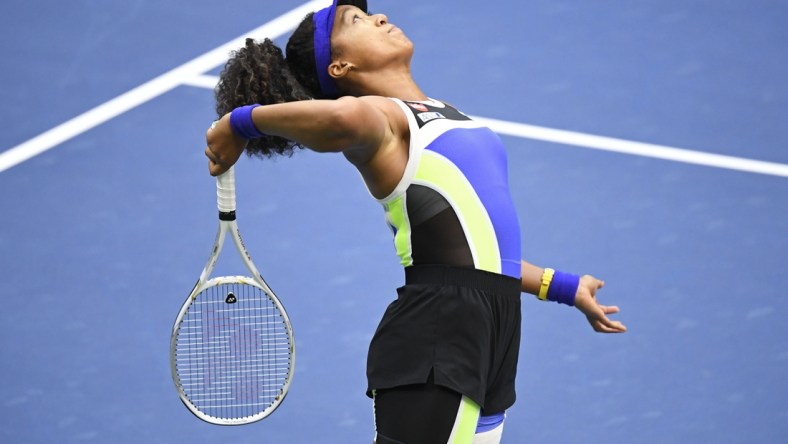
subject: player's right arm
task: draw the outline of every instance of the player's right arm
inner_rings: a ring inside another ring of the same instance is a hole
[[[251,117],[255,126],[262,133],[283,137],[318,152],[340,152],[358,169],[371,193],[379,199],[389,195],[396,187],[403,175],[408,159],[410,132],[407,118],[395,102],[384,97],[367,96],[362,98],[346,97],[335,100],[312,100],[261,106],[253,109]],[[233,134],[228,113],[213,125],[206,134],[207,146],[205,153],[209,160],[209,172],[215,176],[221,174],[231,167],[240,157],[247,141]]]
[[[283,137],[318,152],[342,152],[355,164],[363,163],[373,158],[379,148],[394,136],[387,112],[382,109],[379,98],[365,98],[346,97],[335,100],[315,100],[291,102],[257,107],[252,111],[252,117],[255,127],[263,133]],[[206,155],[209,159],[209,167],[211,175],[219,175],[231,167],[242,154],[246,141],[233,133],[227,113],[206,134],[207,147]]]

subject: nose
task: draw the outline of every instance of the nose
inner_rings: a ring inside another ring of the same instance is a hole
[[[388,24],[388,19],[386,15],[380,13],[374,15],[375,22],[377,26],[381,26],[386,24],[387,22]]]

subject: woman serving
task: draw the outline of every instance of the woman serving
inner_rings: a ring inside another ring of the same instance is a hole
[[[358,169],[369,192],[382,205],[405,276],[405,285],[397,289],[398,296],[387,308],[371,342],[367,361],[368,395],[374,399],[376,443],[496,443],[501,441],[505,411],[515,402],[515,381],[520,339],[520,294],[524,292],[578,308],[597,332],[616,333],[627,331],[624,325],[607,317],[619,308],[599,304],[594,296],[605,283],[591,276],[578,276],[537,266],[522,260],[519,222],[509,191],[506,152],[499,136],[450,105],[426,96],[411,76],[412,42],[382,14],[368,15],[366,1],[335,0],[331,6],[307,15],[288,41],[285,56],[269,39],[260,43],[250,40],[227,61],[216,90],[218,119],[206,134],[210,174],[219,175],[231,167],[244,152],[259,156],[287,155],[300,147],[323,153],[341,153]]]

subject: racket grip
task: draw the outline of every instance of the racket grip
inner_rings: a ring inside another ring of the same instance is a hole
[[[232,167],[217,177],[217,203],[219,211],[224,213],[236,211],[236,199],[235,184],[234,167]]]

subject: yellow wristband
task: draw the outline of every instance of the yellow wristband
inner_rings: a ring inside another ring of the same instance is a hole
[[[555,270],[550,268],[545,268],[543,274],[541,278],[541,284],[538,296],[539,299],[544,301],[547,300],[547,294],[555,272]]]

